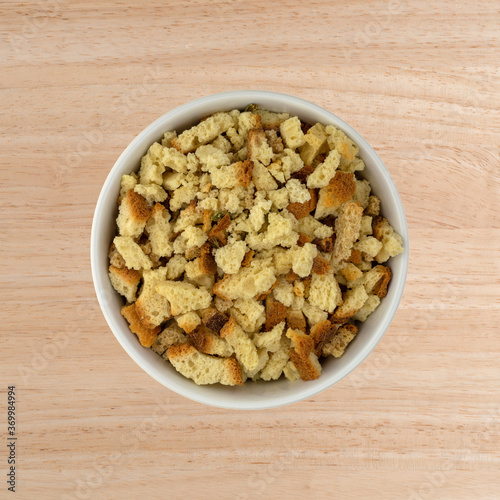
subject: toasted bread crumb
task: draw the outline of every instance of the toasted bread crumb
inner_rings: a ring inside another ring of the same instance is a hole
[[[135,304],[130,305],[122,308],[121,313],[128,322],[131,331],[136,334],[141,344],[145,347],[151,347],[156,337],[160,331],[160,327],[150,328],[142,323],[136,311]]]

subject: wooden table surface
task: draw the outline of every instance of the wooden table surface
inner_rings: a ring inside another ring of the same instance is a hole
[[[69,2],[58,0],[19,2],[11,0],[0,3],[0,197],[1,333],[1,415],[7,414],[7,386],[16,385],[17,443],[17,498],[78,499],[152,498],[235,499],[500,499],[500,161],[499,9],[496,1],[310,1],[306,2],[232,1]],[[351,124],[371,143],[388,166],[402,197],[410,227],[411,254],[408,278],[402,304],[387,334],[369,358],[347,378],[318,396],[286,408],[257,412],[240,412],[211,408],[186,400],[156,383],[127,356],[105,323],[94,294],[89,263],[90,224],[99,191],[113,163],[132,138],[157,117],[194,98],[221,91],[246,88],[280,91],[302,97],[329,109]],[[5,479],[8,449],[2,445],[0,498],[10,498]],[[7,417],[1,417],[0,434],[7,436]]]

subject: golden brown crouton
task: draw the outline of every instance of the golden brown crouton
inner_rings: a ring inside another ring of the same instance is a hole
[[[365,274],[363,278],[363,281],[366,292],[369,294],[377,295],[379,298],[383,298],[387,295],[388,285],[392,276],[390,268],[380,265],[378,265],[372,269]]]
[[[330,271],[330,267],[331,267],[328,261],[327,261],[323,258],[319,256],[316,256],[313,261],[312,272],[312,273],[320,275],[324,275],[328,273]]]
[[[376,215],[378,216],[373,216],[372,225],[373,232],[373,236],[379,240],[382,240],[385,235],[386,235],[387,231],[387,221],[388,220],[383,217]]]
[[[190,343],[199,351],[208,354],[217,355],[223,357],[228,357],[233,354],[233,350],[229,344],[223,339],[217,335],[211,330],[204,325],[198,325],[195,329],[188,333],[187,337]]]
[[[302,311],[298,310],[288,309],[286,316],[286,324],[287,328],[294,330],[298,330],[305,333],[307,329],[307,325],[305,317]]]
[[[137,287],[138,287],[141,277],[139,272],[125,267],[121,268],[117,268],[112,265],[109,268],[109,275],[111,283],[116,291],[126,298],[127,302],[134,302],[136,298]]]
[[[292,179],[297,179],[302,182],[305,183],[307,179],[308,176],[313,172],[314,172],[314,167],[310,165],[307,165],[297,172],[293,173],[291,176]]]
[[[350,257],[353,244],[358,238],[363,209],[360,205],[352,201],[348,201],[343,204],[340,209],[340,213],[336,221],[335,227],[336,237],[333,253],[333,262],[337,263]]]
[[[311,213],[316,207],[317,199],[317,195],[316,190],[312,189],[309,192],[311,196],[310,200],[302,203],[294,202],[296,203],[291,203],[287,206],[287,210],[294,215],[297,220],[299,220],[305,217]]]
[[[360,264],[362,260],[362,255],[360,251],[355,249],[351,249],[351,254],[348,260],[350,262],[354,264]]]
[[[255,251],[253,250],[249,250],[245,255],[243,260],[241,264],[241,267],[248,267],[250,264],[255,253]]]
[[[130,326],[130,330],[135,334],[136,334],[141,344],[145,347],[151,347],[156,337],[162,328],[158,327],[154,328],[149,328],[142,323],[139,318],[136,311],[135,304],[130,305],[122,308],[121,313],[128,322]]]
[[[313,337],[297,330],[288,329],[286,335],[292,342],[293,349],[290,352],[290,359],[299,372],[303,380],[311,380],[319,377],[321,371],[321,367],[316,356],[313,351],[315,346]]]
[[[120,205],[119,214],[116,221],[118,226],[120,236],[129,236],[133,238],[138,238],[143,231],[150,214],[147,201],[143,196],[135,192],[134,189],[130,189]]]
[[[354,338],[358,331],[358,328],[354,325],[348,323],[341,326],[329,341],[323,346],[322,351],[323,356],[327,356],[331,355],[337,358],[341,356],[344,352],[347,346]]]
[[[287,312],[287,307],[270,295],[268,295],[266,299],[266,315],[265,332],[275,328],[273,327],[285,320]]]
[[[200,252],[200,269],[203,274],[213,274],[217,272],[217,265],[214,258],[212,254],[212,247],[208,242],[202,245]]]
[[[277,132],[275,129],[266,129],[265,132],[268,142],[272,149],[275,154],[283,152],[284,148],[283,142],[281,137],[278,137]]]
[[[300,247],[302,247],[306,244],[304,243],[308,243],[312,241],[310,237],[302,233],[299,233],[299,238],[297,241],[297,245]]]
[[[228,229],[231,223],[231,219],[229,213],[226,213],[212,229],[209,234],[210,237],[213,237],[222,232]]]
[[[292,283],[298,279],[299,279],[299,276],[292,270],[288,272],[288,273],[286,276],[286,280],[288,283]]]
[[[286,336],[292,341],[292,345],[299,356],[300,356],[306,359],[314,348],[314,339],[309,335],[299,330],[287,329]]]
[[[302,380],[307,381],[316,379],[320,376],[322,369],[317,357],[314,352],[311,352],[307,358],[304,358],[297,353],[293,348],[290,352],[290,359],[296,368],[299,372]]]
[[[236,163],[234,166],[235,171],[235,175],[237,179],[237,185],[245,187],[248,187],[252,179],[254,166],[253,161],[249,160],[244,160],[246,161]]]
[[[315,350],[315,354],[320,357],[323,345],[327,343],[331,338],[337,330],[337,327],[338,326],[327,320],[322,321],[311,327],[310,335],[314,342]]]
[[[229,319],[229,317],[224,314],[220,313],[217,309],[213,308],[209,308],[202,312],[202,320],[205,325],[210,329],[219,334],[222,329]]]
[[[325,238],[318,239],[314,241],[315,245],[317,246],[319,250],[325,253],[331,253],[333,250],[335,237],[334,235],[329,237]]]
[[[211,230],[211,226],[212,220],[211,221],[212,214],[212,210],[205,209],[203,213],[203,226],[202,228],[204,232],[207,232]]]
[[[322,219],[329,215],[335,214],[336,212],[343,203],[351,199],[355,192],[356,185],[355,181],[354,174],[337,171],[327,186],[319,190],[319,198],[315,215],[317,219]]]
[[[359,268],[352,263],[348,262],[340,269],[340,273],[344,276],[347,281],[351,282],[355,281],[361,277],[363,273],[362,272]]]

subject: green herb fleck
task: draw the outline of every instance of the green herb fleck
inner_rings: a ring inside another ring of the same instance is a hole
[[[256,104],[250,104],[245,108],[245,112],[250,111],[250,112],[254,112],[258,109],[258,105]]]
[[[226,212],[216,212],[211,218],[212,221],[217,222],[219,221],[225,216]]]

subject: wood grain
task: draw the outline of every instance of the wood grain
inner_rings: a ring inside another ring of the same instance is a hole
[[[500,251],[500,82],[498,66],[500,19],[497,2],[364,1],[254,2],[233,1],[67,2],[60,0],[21,2],[11,0],[0,3],[0,213],[2,230],[0,261],[3,298],[0,304],[2,408],[6,408],[6,386],[16,384],[19,441],[17,498],[197,498],[240,498],[499,499],[500,463]],[[311,399],[284,409],[247,413],[210,408],[186,400],[163,388],[138,368],[117,343],[98,309],[91,281],[89,251],[91,217],[101,186],[114,161],[134,136],[156,118],[179,104],[214,92],[246,88],[274,90],[297,95],[329,109],[351,124],[373,145],[391,171],[403,199],[410,228],[411,263],[402,305],[386,336],[365,363],[336,386]],[[3,447],[0,470],[7,470]],[[1,497],[7,496],[6,484],[0,485]]]

